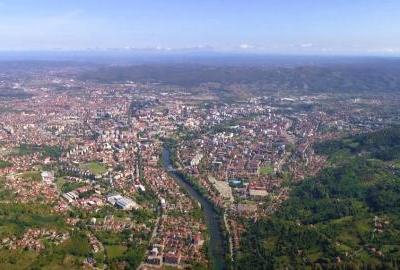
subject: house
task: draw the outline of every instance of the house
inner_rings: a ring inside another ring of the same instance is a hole
[[[166,207],[166,200],[164,198],[160,198],[160,202],[162,209],[165,209]]]
[[[146,262],[148,264],[160,266],[162,265],[162,256],[155,256],[151,255],[147,257]]]
[[[54,173],[51,171],[44,171],[41,173],[42,181],[47,184],[51,184],[53,183],[55,178],[54,177]]]
[[[252,197],[258,198],[261,197],[266,197],[268,194],[268,192],[265,187],[253,187],[249,188],[249,195]]]
[[[181,258],[180,254],[168,253],[164,255],[164,263],[168,264],[172,264],[177,265],[180,263]]]
[[[239,203],[237,206],[237,210],[240,215],[252,214],[256,212],[257,210],[257,205],[255,204],[249,204]]]

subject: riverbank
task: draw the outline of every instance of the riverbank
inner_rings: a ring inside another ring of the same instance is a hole
[[[180,186],[195,200],[201,204],[204,215],[210,236],[209,254],[212,264],[212,268],[216,270],[224,269],[228,269],[226,261],[226,248],[224,231],[220,226],[224,224],[221,216],[205,195],[198,191],[184,175],[176,171],[171,156],[171,150],[165,145],[162,152],[162,165]]]

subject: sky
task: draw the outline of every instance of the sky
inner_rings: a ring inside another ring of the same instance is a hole
[[[97,49],[102,50],[111,48],[126,49],[139,49],[165,51],[196,50],[231,52],[313,54],[317,53],[336,54],[400,54],[400,0],[395,0],[0,0],[0,50],[76,50]]]

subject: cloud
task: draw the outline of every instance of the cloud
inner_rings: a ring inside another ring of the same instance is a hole
[[[241,49],[250,49],[254,48],[254,46],[249,44],[240,44],[239,47]]]
[[[301,46],[299,47],[304,48],[309,48],[315,46],[311,43],[304,43],[299,45]]]
[[[389,53],[398,53],[399,51],[399,49],[395,48],[385,48],[381,49],[382,52]]]

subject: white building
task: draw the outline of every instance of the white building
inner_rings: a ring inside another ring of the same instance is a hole
[[[139,208],[136,202],[129,198],[121,196],[122,195],[116,194],[114,195],[108,196],[107,201],[111,204],[115,206],[124,210],[128,210],[137,209]]]
[[[162,208],[165,209],[166,207],[166,200],[164,198],[160,198],[160,203]]]
[[[62,197],[67,200],[67,201],[71,203],[72,202],[78,199],[79,199],[79,198],[78,194],[74,191],[70,191],[72,192],[69,192],[62,194]]]
[[[197,153],[193,159],[191,161],[191,166],[195,166],[199,165],[199,164],[203,157],[203,154],[199,153]]]
[[[47,184],[51,184],[53,183],[55,178],[54,177],[54,173],[50,171],[44,171],[41,173],[42,181]]]

